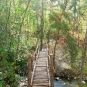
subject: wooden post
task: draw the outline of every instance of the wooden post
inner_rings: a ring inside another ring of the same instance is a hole
[[[48,46],[49,42],[47,45],[48,57],[48,62],[49,72],[50,70],[50,60],[49,51],[49,47]]]
[[[31,87],[31,78],[32,66],[32,56],[33,55],[29,54],[28,65],[28,87]]]
[[[48,56],[50,52],[49,51],[49,42],[47,47],[48,47],[47,51],[48,49]]]
[[[50,67],[51,63],[50,60],[50,56],[48,54],[48,67],[50,72]]]
[[[33,72],[33,53],[32,51],[30,55],[29,53],[29,55],[31,59],[31,69]]]
[[[50,52],[49,53],[49,48],[48,51],[48,56]]]
[[[51,81],[51,87],[54,87],[54,78],[53,71],[54,73],[53,68],[53,54],[50,54],[50,69],[51,79],[50,77]]]
[[[35,50],[35,61],[36,59],[37,52]]]
[[[51,65],[50,56],[48,54],[48,65],[50,77],[50,86],[48,87],[51,87],[51,72],[50,68],[51,70]]]
[[[33,72],[33,56],[31,54],[31,69]]]
[[[55,55],[53,53],[53,67],[55,71]]]
[[[37,45],[36,52],[37,54],[38,52],[38,47]]]

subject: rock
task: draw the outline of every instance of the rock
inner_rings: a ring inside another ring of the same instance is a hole
[[[68,79],[69,80],[70,80],[69,76]]]
[[[55,57],[55,63],[56,75],[60,76],[64,77],[63,76],[67,78],[69,77],[70,79],[73,78],[76,79],[77,75],[78,77],[79,73],[78,68],[71,68],[70,60],[70,56],[69,52],[65,49],[63,48],[64,47],[58,44],[57,44],[56,48],[57,46]],[[75,77],[75,78],[74,78],[74,77]]]
[[[84,80],[87,81],[87,77],[84,77]]]
[[[68,53],[66,54],[63,51],[64,51],[63,47],[61,45],[58,45],[56,47],[59,48],[56,50],[56,55],[55,55],[55,67],[58,74],[62,74],[63,75],[62,73],[65,69],[71,69],[71,66],[66,62],[67,61],[69,62],[70,60],[68,60],[69,54]],[[67,60],[66,59],[65,57],[67,57]],[[68,56],[68,57],[67,56]],[[64,62],[65,61],[65,62]]]
[[[10,87],[8,84],[6,87]]]
[[[58,77],[56,77],[57,82],[60,78]]]
[[[84,81],[82,81],[82,84],[86,84],[86,82]]]
[[[66,83],[63,83],[63,85],[66,85]]]
[[[67,69],[71,69],[71,66],[68,64],[64,62],[63,61],[60,65],[60,66],[62,70]]]
[[[75,81],[77,78],[78,77],[74,77]]]

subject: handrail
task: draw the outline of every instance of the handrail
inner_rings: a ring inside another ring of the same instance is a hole
[[[35,69],[35,67],[33,67],[33,62],[35,57],[35,61],[36,59],[37,61],[36,55],[38,58],[39,52],[38,47],[38,43],[35,51],[34,54],[30,54],[29,53],[28,66],[28,87],[31,87],[32,85],[33,77]],[[32,55],[33,55],[35,56],[33,57]],[[36,63],[35,62],[35,64],[36,64]],[[31,75],[31,73],[32,73],[32,74]]]
[[[31,87],[31,72],[32,70],[31,71],[32,66],[31,62],[32,64],[32,58],[31,54],[29,54],[28,65],[28,87]]]
[[[39,46],[37,45],[36,49],[34,53],[35,54],[33,54],[35,59],[33,59],[33,56],[31,55],[29,55],[28,66],[28,87],[32,87],[33,78],[34,76],[35,70],[36,66],[35,68],[36,65],[36,61],[35,63],[33,68],[33,62],[34,60],[37,61],[37,59],[39,55]],[[49,52],[49,48],[47,43],[48,58],[48,63],[47,67],[49,68],[48,72],[49,80],[49,87],[54,87],[54,74],[53,70],[54,66],[53,58],[53,54]]]
[[[48,57],[48,63],[50,75],[50,80],[49,84],[50,82],[50,87],[54,87],[54,70],[53,72],[54,64],[53,55],[54,54],[50,53],[49,48],[49,44],[47,44]]]
[[[35,65],[33,69],[31,81],[31,86],[32,84],[35,71],[36,62],[35,61]],[[36,60],[37,60],[37,59],[36,58]]]

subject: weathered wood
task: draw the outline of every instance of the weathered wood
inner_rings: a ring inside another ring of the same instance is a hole
[[[54,78],[53,71],[54,73],[53,68],[53,54],[50,54],[50,70],[51,78],[50,76],[51,82],[51,87],[54,87],[54,79],[53,76]]]
[[[42,86],[49,87],[49,82],[48,69],[48,64],[47,66],[48,62],[48,58],[47,51],[45,50],[41,50],[43,51],[40,51],[39,55],[36,61],[36,65],[35,68],[36,66],[33,77],[32,86]]]
[[[35,50],[35,59],[36,61],[37,52]]]
[[[39,52],[38,53],[35,61],[33,62],[35,62],[34,65],[33,71],[31,75],[32,65],[32,57],[30,54],[29,59],[29,64],[28,67],[29,65],[28,72],[28,79],[29,77],[28,82],[28,87],[54,87],[53,81],[54,83],[53,78],[54,80],[53,75],[53,55],[51,54],[48,58],[48,51],[49,50],[45,49]]]
[[[31,54],[31,69],[33,72],[33,56]]]
[[[29,54],[28,65],[28,87],[31,87],[31,75],[32,67],[31,69],[32,65],[32,58],[31,54]]]
[[[48,86],[31,86],[34,87],[50,87]]]

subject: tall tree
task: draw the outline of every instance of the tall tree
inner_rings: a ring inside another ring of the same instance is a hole
[[[43,41],[44,33],[43,35],[44,23],[44,2],[45,1],[41,0],[41,17],[40,15],[41,19],[40,32],[41,30],[40,35],[40,50],[42,50],[43,45]]]
[[[84,87],[82,86],[83,74],[84,66],[86,58],[87,46],[87,25],[86,28],[86,32],[84,42],[83,48],[82,61],[81,65],[80,78],[80,87]]]

